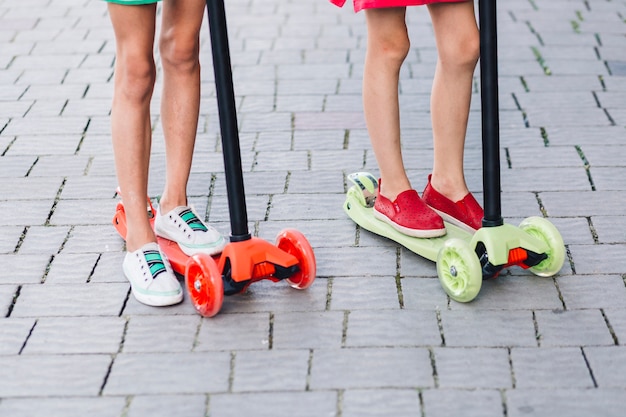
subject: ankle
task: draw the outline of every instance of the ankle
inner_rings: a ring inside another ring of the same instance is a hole
[[[151,237],[153,238],[144,239],[128,238],[126,241],[126,251],[129,252],[134,252],[140,249],[147,244],[151,243],[155,243],[157,242],[155,237]]]
[[[169,212],[177,207],[184,206],[188,205],[186,196],[179,197],[175,199],[171,199],[164,194],[159,200],[159,210],[160,214],[164,214]]]
[[[382,179],[379,186],[379,193],[386,198],[393,202],[396,200],[398,196],[404,192],[412,189],[411,184],[407,181],[395,183],[391,183],[385,182],[384,185]]]
[[[436,177],[432,176],[430,179],[430,184],[432,188],[440,194],[453,202],[461,201],[469,192],[464,179],[458,180],[451,180],[450,178],[442,177]]]
[[[125,237],[126,245],[126,250],[129,252],[133,252],[141,248],[149,243],[156,243],[157,241],[156,237],[151,227],[147,230],[133,230],[130,226]]]

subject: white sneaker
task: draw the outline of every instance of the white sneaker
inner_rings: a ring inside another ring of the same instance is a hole
[[[214,228],[204,223],[194,211],[190,207],[180,206],[165,214],[161,214],[159,209],[156,210],[155,225],[155,231],[157,235],[176,242],[179,246],[182,252],[189,256],[199,253],[213,255],[221,253],[227,243],[225,238]]]
[[[136,251],[127,253],[123,262],[123,267],[124,273],[131,284],[132,293],[139,302],[151,306],[164,306],[176,304],[181,302],[183,298],[183,290],[166,257],[160,251],[157,243],[148,243]]]

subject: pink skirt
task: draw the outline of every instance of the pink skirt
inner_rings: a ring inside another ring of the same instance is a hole
[[[435,3],[443,3],[462,2],[466,0],[353,0],[353,3],[355,12],[365,9],[378,8],[401,7],[432,4]],[[329,0],[334,4],[341,7],[345,4],[346,0]]]

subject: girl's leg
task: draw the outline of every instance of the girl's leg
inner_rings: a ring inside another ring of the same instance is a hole
[[[438,53],[438,59],[433,83],[431,99],[431,112],[434,142],[434,159],[431,183],[434,188],[453,202],[459,201],[467,195],[468,191],[464,176],[463,161],[465,141],[471,97],[473,73],[479,56],[479,35],[474,12],[474,5],[472,1],[458,3],[441,3],[428,6],[434,29]]]
[[[206,4],[204,0],[168,0],[163,2],[163,11],[162,30],[160,40],[160,51],[164,77],[161,107],[161,115],[166,144],[166,183],[160,202],[161,212],[165,213],[178,206],[187,206],[186,188],[190,172],[199,116],[200,92],[199,35]]]
[[[392,201],[402,192],[411,188],[403,163],[400,138],[400,122],[398,96],[398,88],[400,68],[408,53],[410,45],[405,20],[406,8],[365,9],[368,34],[363,81],[363,94],[364,112],[368,131],[381,175],[381,193]]]
[[[163,4],[162,32],[159,43],[163,70],[163,91],[161,103],[161,116],[165,139],[166,151],[166,183],[159,204],[158,216],[155,221],[155,229],[158,235],[176,241],[182,251],[188,255],[203,253],[211,255],[221,252],[226,244],[224,237],[188,207],[187,196],[187,185],[190,173],[198,123],[200,95],[199,35],[206,4],[204,0],[165,0]]]
[[[383,8],[366,10],[368,33],[367,49],[363,81],[363,96],[365,116],[368,130],[381,175],[380,187],[373,212],[374,217],[387,223],[400,232],[412,236],[426,238],[440,236],[446,233],[443,220],[420,199],[416,191],[412,189],[404,167],[401,149],[399,104],[398,99],[399,72],[410,46],[405,20],[406,8]]]
[[[126,6],[109,3],[108,8],[116,38],[116,54],[114,92],[111,116],[112,136],[117,175],[125,207],[128,229],[126,239],[127,251],[132,252],[149,242],[156,240],[147,218],[146,211],[147,188],[151,141],[150,102],[155,80],[155,66],[153,56],[156,5]]]

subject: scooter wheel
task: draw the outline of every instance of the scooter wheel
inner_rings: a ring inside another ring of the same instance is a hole
[[[520,225],[519,228],[530,235],[546,243],[549,249],[546,254],[549,257],[534,267],[529,268],[531,272],[538,276],[547,277],[551,277],[561,270],[565,260],[565,246],[562,238],[556,227],[549,221],[541,217],[535,216],[524,219]]]
[[[224,295],[223,283],[221,274],[213,258],[207,255],[198,254],[190,257],[186,264],[185,273],[185,281],[188,293],[194,306],[198,313],[204,317],[213,317],[219,312],[223,303]]]
[[[313,250],[305,236],[299,231],[292,229],[285,229],[279,233],[276,239],[276,246],[283,251],[296,257],[298,261],[299,271],[286,280],[291,287],[298,289],[304,289],[309,287],[314,281],[316,273],[316,262]]]
[[[468,243],[460,239],[452,238],[445,242],[438,254],[437,263],[437,269],[440,282],[445,292],[454,300],[460,302],[468,302],[473,300],[479,293],[482,283],[482,271],[479,259],[476,254],[470,247]]]

